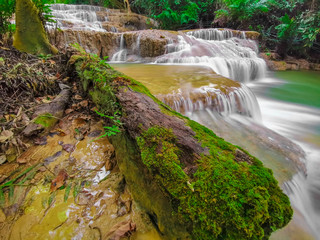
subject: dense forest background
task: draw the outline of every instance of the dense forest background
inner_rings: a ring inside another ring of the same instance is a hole
[[[83,4],[98,5],[110,8],[118,8],[123,9],[127,8],[127,3],[129,2],[131,10],[136,13],[142,14],[158,20],[162,29],[177,30],[213,27],[228,28],[257,31],[261,33],[261,49],[266,52],[276,51],[283,58],[289,55],[306,58],[312,61],[319,62],[320,46],[320,13],[318,0],[210,0],[206,1],[200,0],[131,0],[127,1],[119,0],[33,0],[40,11],[43,21],[51,21],[50,8],[46,5],[52,3]],[[9,22],[15,10],[15,0],[1,0],[0,5],[0,34],[15,32],[15,26]]]

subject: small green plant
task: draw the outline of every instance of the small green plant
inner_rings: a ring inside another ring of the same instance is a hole
[[[42,54],[38,55],[39,58],[45,60],[46,61],[53,56],[51,55],[53,54],[43,55],[45,54]]]
[[[97,140],[100,139],[104,137],[109,137],[121,132],[120,127],[122,124],[120,120],[120,114],[117,110],[114,114],[114,116],[109,116],[102,113],[96,110],[95,111],[99,116],[110,119],[114,124],[115,125],[109,126],[104,126],[103,128],[105,129],[105,133],[93,140]]]

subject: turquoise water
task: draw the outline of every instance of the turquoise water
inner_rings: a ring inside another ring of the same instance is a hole
[[[269,89],[267,94],[272,98],[294,103],[303,104],[309,106],[320,108],[320,72],[304,71],[284,71],[282,72],[276,72],[275,77],[284,81],[284,83],[277,87],[272,87]]]

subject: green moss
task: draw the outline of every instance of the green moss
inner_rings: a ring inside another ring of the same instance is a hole
[[[49,127],[55,126],[53,125],[57,122],[57,118],[55,118],[52,114],[48,113],[40,115],[34,120],[34,123],[39,124],[46,128],[51,128]]]
[[[291,218],[292,212],[288,198],[281,191],[272,175],[271,170],[264,168],[258,160],[253,157],[253,165],[245,162],[236,163],[234,153],[236,147],[219,138],[210,130],[193,121],[189,121],[189,125],[196,133],[196,137],[203,145],[209,149],[210,155],[203,156],[197,161],[198,169],[191,179],[185,173],[179,159],[179,149],[174,135],[171,130],[156,126],[149,129],[136,139],[141,152],[142,161],[153,175],[163,192],[169,195],[176,214],[181,223],[188,225],[192,224],[192,235],[194,239],[263,239],[269,236],[273,230],[280,228],[287,224]]]
[[[141,136],[137,138],[137,142],[139,147],[141,151],[141,158],[143,162],[152,173],[164,192],[169,191],[171,195],[178,197],[181,192],[188,190],[188,176],[183,172],[182,167],[180,163],[179,156],[179,149],[176,145],[176,140],[174,135],[171,130],[159,127],[154,127],[145,132]],[[173,181],[179,183],[179,185],[183,186],[182,188],[178,188],[172,184]]]

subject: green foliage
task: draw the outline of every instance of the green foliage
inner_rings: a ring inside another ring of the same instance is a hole
[[[76,62],[77,67],[77,71],[82,81],[82,84],[85,91],[89,90],[89,87],[93,87],[90,90],[90,94],[93,100],[97,105],[100,110],[95,112],[100,116],[104,118],[109,122],[111,126],[104,126],[105,133],[93,140],[99,139],[103,137],[116,135],[117,133],[121,132],[120,128],[122,124],[120,120],[121,114],[112,86],[110,85],[114,77],[117,77],[116,73],[105,60],[109,57],[104,57],[104,59],[99,58],[96,54],[90,54],[86,53],[84,49],[77,44],[72,46],[79,52],[80,56],[73,60]]]
[[[286,13],[281,19],[280,17],[281,24],[280,24],[274,28],[278,30],[278,38],[281,40],[292,40],[293,38],[296,34],[295,34],[298,27],[297,21],[293,18],[290,18]]]
[[[190,1],[188,4],[181,8],[177,10],[173,10],[170,6],[171,5],[167,4],[161,13],[157,15],[152,16],[159,20],[160,20],[162,28],[167,29],[175,29],[184,24],[187,24],[191,22],[195,22],[198,20],[198,16],[199,8],[197,4],[193,2]]]
[[[196,239],[266,239],[273,231],[286,225],[291,218],[292,214],[288,197],[283,194],[272,175],[272,171],[263,167],[262,163],[251,156],[252,164],[245,162],[236,162],[234,154],[236,147],[219,138],[210,130],[193,121],[189,121],[189,125],[196,134],[196,138],[209,150],[210,155],[204,155],[198,160],[196,173],[191,177],[182,170],[186,167],[180,162],[181,154],[174,134],[172,130],[156,126],[151,128],[144,132],[136,139],[141,153],[142,161],[152,174],[165,195],[169,194],[175,213],[185,227],[192,225],[190,234]]]
[[[319,35],[320,31],[320,11],[314,13],[306,12],[302,13],[300,17],[299,25],[299,29],[298,30],[302,40],[303,44],[304,47],[310,49],[316,40],[317,35]]]
[[[14,29],[12,25],[9,20],[10,20],[15,10],[15,0],[1,0],[0,3],[0,34],[3,34],[7,32],[11,32],[12,33]]]
[[[0,34],[3,34],[7,32],[12,33],[15,31],[15,24],[12,24],[8,21],[12,18],[15,11],[15,4],[16,0],[1,0],[0,3]],[[55,22],[52,18],[51,12],[52,12],[48,4],[50,4],[54,2],[53,0],[32,0],[35,5],[39,11],[39,16],[44,25],[47,22]]]
[[[96,110],[95,110],[98,115],[102,117],[110,119],[114,125],[110,126],[104,126],[103,128],[105,129],[105,133],[93,140],[97,140],[104,137],[109,137],[121,132],[120,127],[122,124],[120,120],[120,112],[118,111],[115,112],[113,116],[109,116],[99,112]]]
[[[252,19],[252,18],[261,13],[265,13],[269,11],[268,0],[224,0],[224,7],[216,11],[215,21],[219,21],[219,19],[224,18],[226,18],[228,22],[229,21],[236,21],[238,25],[239,24],[248,23],[246,22]]]
[[[157,1],[153,0],[149,1],[145,0],[137,0],[132,3],[133,8],[138,10],[138,12],[141,12],[160,21],[162,28],[167,29],[177,29],[182,27],[187,24],[195,24],[199,19],[200,9],[196,1],[186,0],[177,0],[173,1],[165,0]]]

